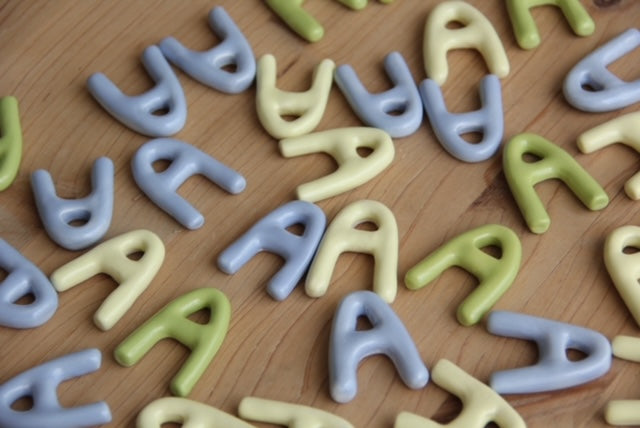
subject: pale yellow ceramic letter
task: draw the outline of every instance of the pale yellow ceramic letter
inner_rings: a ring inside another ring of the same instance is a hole
[[[509,74],[510,68],[507,56],[501,41],[490,21],[478,10],[464,1],[445,1],[436,6],[428,16],[425,26],[423,45],[423,57],[426,75],[442,86],[447,79],[448,74],[447,51],[454,49],[474,48],[479,51],[484,58],[490,72],[501,78],[505,77]],[[449,29],[446,25],[452,22],[463,24],[462,28]]]
[[[254,428],[253,426],[233,416],[213,407],[198,402],[183,398],[173,397],[164,397],[156,400],[147,405],[138,415],[136,423],[136,428],[161,428],[167,423],[174,423],[181,424],[182,428]]]
[[[310,89],[304,92],[288,92],[280,90],[276,86],[277,69],[276,60],[273,55],[265,55],[259,59],[257,66],[256,85],[256,104],[258,117],[265,130],[272,136],[278,139],[303,135],[312,132],[320,122],[324,113],[333,81],[334,62],[328,59],[324,60],[315,68]],[[293,121],[288,121],[282,116],[297,116]]]
[[[311,297],[320,297],[324,295],[328,288],[337,259],[344,252],[370,253],[374,258],[373,290],[385,301],[390,304],[395,298],[397,290],[398,236],[397,224],[394,215],[386,206],[379,202],[370,200],[361,200],[350,204],[341,210],[333,220],[327,229],[308,272],[305,285],[305,292]],[[371,231],[359,230],[356,226],[369,222],[374,223],[378,230]]]
[[[607,403],[605,410],[605,419],[608,424],[620,426],[623,425],[640,425],[640,400],[613,400]],[[640,338],[627,336],[616,336],[612,342],[612,350],[615,357],[626,360],[636,362],[640,362]]]
[[[484,428],[488,423],[493,422],[501,428],[525,428],[526,424],[521,417],[503,398],[490,388],[465,372],[450,361],[443,359],[437,363],[432,372],[432,380],[439,386],[460,398],[464,408],[456,419],[445,425],[433,421],[411,413],[403,412],[398,415],[394,428],[437,428],[441,427],[458,428]]]
[[[616,336],[612,342],[612,351],[614,356],[618,358],[630,361],[636,362],[640,362],[640,338],[636,337],[620,335]]]
[[[622,143],[632,148],[640,154],[640,112],[634,112],[616,118],[593,128],[585,132],[578,137],[578,147],[584,153],[590,153],[615,143]],[[628,197],[634,200],[640,199],[640,172],[637,172],[634,176],[627,181],[624,188]]]
[[[624,249],[628,247],[640,249],[640,227],[630,225],[615,229],[606,239],[604,247],[604,259],[607,270],[616,288],[638,325],[640,325],[640,286],[639,282],[640,276],[640,253],[625,254]]]
[[[98,274],[103,273],[113,278],[119,285],[104,301],[94,315],[94,322],[101,329],[106,331],[113,327],[146,288],[154,277],[162,264],[165,253],[164,245],[158,236],[147,230],[135,230],[116,237],[104,242],[53,272],[50,279],[55,288],[59,292],[65,291]],[[126,256],[142,251],[142,257],[138,260],[132,260]]]
[[[351,127],[319,132],[295,138],[288,138],[280,141],[280,150],[283,156],[292,157],[323,152],[328,154],[334,158],[338,165],[337,170],[326,176],[298,186],[297,195],[298,199],[314,202],[331,197],[355,188],[365,183],[373,178],[386,168],[393,160],[395,152],[392,139],[387,133],[379,129],[366,127]],[[372,150],[367,156],[361,156],[358,152],[358,148],[364,148]]]
[[[252,397],[245,397],[240,403],[238,412],[240,417],[244,419],[250,420],[294,428],[353,428],[353,425],[343,419],[332,414],[318,409],[306,406]]]

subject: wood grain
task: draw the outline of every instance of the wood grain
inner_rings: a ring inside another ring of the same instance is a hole
[[[332,1],[306,1],[305,6],[326,28],[325,38],[311,45],[291,33],[261,1],[150,1],[8,1],[0,2],[0,96],[13,95],[19,99],[24,141],[23,161],[17,181],[0,195],[0,235],[48,274],[81,253],[62,250],[47,237],[36,212],[29,181],[31,172],[41,167],[51,172],[61,197],[78,198],[90,191],[89,174],[94,159],[108,155],[116,165],[115,212],[107,238],[138,228],[149,228],[162,238],[168,254],[155,280],[113,330],[101,333],[92,322],[93,313],[116,284],[104,274],[61,294],[59,309],[48,324],[24,332],[0,327],[0,382],[47,360],[93,346],[103,350],[103,365],[99,372],[61,384],[60,401],[67,406],[105,400],[113,411],[112,427],[133,427],[137,413],[152,400],[169,394],[168,383],[188,353],[174,341],[162,341],[133,368],[121,368],[112,357],[114,349],[130,332],[174,298],[200,286],[222,289],[232,303],[232,320],[226,341],[190,397],[236,415],[239,401],[249,395],[315,406],[344,417],[360,428],[392,427],[396,414],[404,410],[446,421],[460,409],[455,399],[433,384],[418,392],[405,388],[386,357],[370,357],[358,370],[359,394],[350,404],[333,403],[328,393],[327,356],[330,325],[338,301],[350,291],[370,288],[373,262],[369,256],[346,254],[339,259],[326,297],[309,299],[300,286],[282,303],[270,299],[263,285],[282,263],[276,256],[262,253],[232,277],[221,272],[214,265],[217,255],[263,215],[295,197],[295,186],[330,172],[334,163],[319,154],[286,160],[278,153],[277,142],[260,127],[255,111],[255,88],[238,95],[226,95],[205,87],[178,72],[190,110],[186,126],[176,137],[202,149],[245,175],[249,186],[241,195],[231,196],[200,177],[188,180],[179,191],[205,215],[205,226],[189,232],[152,204],[134,184],[129,165],[134,152],[148,139],[127,129],[105,113],[86,91],[85,82],[92,73],[102,71],[127,93],[140,93],[153,85],[139,61],[144,48],[171,34],[192,49],[205,50],[218,42],[205,21],[211,6],[222,4],[248,38],[257,57],[270,53],[278,58],[278,86],[287,90],[306,90],[314,66],[324,58],[352,65],[371,92],[390,88],[381,63],[388,52],[401,51],[417,82],[425,78],[422,62],[422,34],[426,18],[437,0],[399,0],[387,6],[372,0],[366,9],[355,13]],[[542,46],[530,52],[518,49],[502,1],[468,0],[492,21],[508,52],[513,71],[503,82],[506,139],[524,131],[537,133],[565,148],[604,186],[612,202],[601,212],[590,212],[557,180],[536,187],[552,218],[551,230],[540,236],[529,233],[506,185],[499,156],[477,165],[458,162],[441,149],[426,121],[416,134],[396,141],[396,160],[383,174],[357,189],[318,203],[330,220],[349,202],[367,198],[383,202],[395,213],[400,233],[399,291],[393,307],[409,329],[428,367],[446,357],[485,383],[493,371],[533,363],[537,355],[533,344],[491,336],[482,325],[464,328],[455,321],[455,308],[477,281],[459,269],[449,270],[429,287],[412,293],[400,282],[408,269],[441,244],[467,230],[490,222],[512,227],[522,240],[524,260],[516,282],[495,307],[547,317],[592,328],[611,338],[620,333],[637,335],[639,330],[613,287],[602,261],[603,241],[615,227],[640,222],[640,205],[626,198],[622,185],[638,168],[638,155],[626,147],[614,146],[589,155],[580,154],[574,141],[581,132],[637,107],[613,113],[589,114],[572,109],[561,96],[562,79],[578,60],[601,44],[640,21],[640,2],[582,0],[598,27],[588,39],[574,36],[560,12],[548,6],[533,10],[542,35]],[[507,397],[531,427],[604,427],[603,407],[611,398],[640,398],[639,365],[615,359],[610,373],[584,386],[558,392]],[[449,53],[450,75],[443,92],[450,110],[461,112],[479,107],[477,84],[488,71],[479,54],[468,50]],[[361,125],[335,85],[319,130]],[[610,67],[624,79],[638,79],[638,50]]]

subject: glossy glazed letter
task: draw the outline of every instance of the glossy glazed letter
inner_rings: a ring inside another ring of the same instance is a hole
[[[373,289],[384,301],[391,303],[395,298],[397,290],[398,236],[397,224],[394,215],[386,206],[379,202],[370,200],[361,200],[350,204],[341,210],[332,221],[320,243],[315,257],[307,274],[305,286],[306,293],[312,297],[322,297],[328,289],[333,271],[338,258],[344,251],[371,254],[374,259]],[[366,222],[372,222],[378,229],[372,231],[360,230],[355,227]]]
[[[608,204],[609,199],[605,191],[580,165],[571,155],[558,146],[538,135],[525,133],[515,136],[506,144],[503,155],[503,167],[505,175],[513,196],[530,230],[534,233],[541,234],[547,231],[550,225],[551,221],[542,202],[535,191],[534,186],[540,182],[555,178],[565,183],[587,208],[593,211],[604,209]],[[525,154],[531,154],[541,159],[529,163],[523,158]]]
[[[326,153],[333,157],[338,165],[337,170],[326,176],[298,186],[296,193],[298,198],[312,202],[328,198],[353,189],[369,181],[391,164],[395,153],[393,142],[388,134],[379,129],[362,127],[342,128],[319,132],[299,137],[280,140],[280,151],[284,157],[293,157],[315,153]],[[358,153],[358,148],[370,149],[371,153],[364,157]]]
[[[171,390],[175,396],[187,397],[214,357],[221,345],[228,329],[231,311],[229,300],[221,291],[211,288],[200,288],[187,293],[173,300],[120,343],[114,353],[117,362],[126,367],[134,365],[159,341],[166,338],[173,338],[192,350],[190,355],[171,382]],[[210,321],[204,325],[192,321],[187,317],[203,309],[210,309]]]
[[[102,73],[97,73],[90,76],[87,83],[88,90],[100,105],[115,118],[123,124],[138,133],[152,137],[168,137],[180,131],[186,122],[187,112],[186,100],[180,82],[162,53],[157,46],[150,46],[143,52],[142,61],[148,73],[156,83],[155,87],[145,93],[135,96],[127,96]],[[167,113],[158,115],[154,114],[166,109]]]
[[[433,382],[442,388],[458,397],[461,401],[463,406],[459,415],[452,421],[446,424],[441,424],[414,414],[406,412],[401,412],[396,419],[394,428],[485,428],[491,421],[497,426],[503,428],[525,428],[526,424],[522,418],[510,404],[493,390],[467,373],[450,361],[441,358],[432,370],[431,375]]]
[[[165,251],[163,243],[158,236],[148,230],[136,230],[121,235],[104,242],[82,255],[62,266],[51,274],[51,280],[57,291],[63,292],[96,275],[102,273],[107,274],[117,282],[118,286],[103,302],[94,315],[94,322],[98,328],[104,331],[111,329],[125,314],[151,282],[160,268],[164,259]],[[143,252],[142,257],[138,260],[132,260],[127,256],[137,252]]]
[[[589,382],[607,373],[611,365],[611,346],[607,338],[598,332],[569,324],[514,312],[494,311],[489,315],[487,329],[491,333],[496,335],[534,341],[538,348],[538,363],[531,366],[495,372],[491,375],[490,386],[500,394],[521,394],[543,392],[568,388]],[[577,361],[570,361],[567,356],[567,349],[575,349],[586,354],[584,359]]]
[[[114,201],[114,166],[112,161],[105,157],[100,157],[94,163],[91,176],[92,190],[88,196],[78,199],[64,199],[57,196],[54,184],[49,172],[41,169],[32,173],[31,182],[37,210],[48,236],[59,245],[69,250],[78,250],[86,248],[98,242],[107,232],[111,223]],[[71,224],[75,221],[82,221],[86,223],[78,226]]]
[[[278,208],[263,218],[230,246],[219,255],[217,263],[219,268],[226,273],[233,274],[257,254],[262,251],[274,252],[285,259],[285,265],[272,277],[267,287],[268,293],[275,299],[280,301],[286,299],[301,279],[310,264],[325,229],[326,219],[324,212],[317,206],[309,202],[303,201],[292,201]],[[299,236],[288,231],[287,228],[297,224],[304,226],[304,233]]]
[[[522,254],[521,242],[515,232],[504,226],[491,224],[479,227],[466,232],[454,238],[428,256],[408,271],[405,277],[405,283],[409,289],[416,290],[425,286],[439,276],[447,269],[454,266],[460,267],[475,276],[480,281],[477,287],[457,308],[457,319],[462,325],[469,326],[478,323],[482,318],[509,288],[513,282],[519,270]],[[501,258],[496,258],[486,253],[482,249],[491,246],[497,246],[501,251]]]
[[[331,397],[337,402],[344,403],[351,401],[357,395],[357,368],[362,359],[375,354],[385,354],[391,359],[405,384],[411,389],[422,389],[428,382],[429,374],[412,339],[402,322],[390,306],[374,293],[367,291],[358,291],[347,295],[339,304],[332,325],[329,350],[329,376]],[[357,331],[357,319],[363,315],[373,324],[371,330]]]

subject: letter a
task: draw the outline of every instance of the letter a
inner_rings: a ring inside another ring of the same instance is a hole
[[[445,1],[436,6],[428,16],[425,26],[423,45],[423,57],[426,74],[439,85],[444,85],[448,76],[447,51],[458,48],[475,48],[484,58],[491,73],[503,78],[509,74],[510,66],[505,50],[499,37],[489,20],[478,10],[464,1]],[[464,25],[462,28],[450,29],[446,26],[451,22],[457,22]]]
[[[391,359],[405,384],[411,389],[419,389],[427,385],[429,374],[412,339],[402,322],[390,306],[374,293],[367,291],[358,291],[347,295],[339,304],[332,325],[329,350],[329,376],[331,397],[337,402],[344,403],[351,401],[357,395],[357,368],[362,359],[372,355],[383,353]],[[374,328],[364,331],[357,331],[357,319],[365,315]]]
[[[578,137],[578,147],[584,153],[591,153],[602,148],[618,142],[622,143],[640,153],[640,112],[635,112],[617,117],[607,122],[597,126],[585,132]],[[628,197],[634,200],[640,199],[640,172],[637,172],[634,176],[625,183],[624,189]]]
[[[231,415],[211,406],[188,399],[176,397],[164,397],[155,400],[147,405],[138,415],[136,422],[136,428],[161,428],[166,424],[174,423],[179,424],[184,427],[203,428],[254,428],[253,426]]]
[[[34,265],[4,240],[0,239],[0,268],[7,272],[7,277],[0,284],[0,325],[23,329],[36,327],[45,323],[53,316],[58,306],[58,294],[42,271]],[[26,305],[16,303],[19,299],[30,294],[34,295],[34,301]]]
[[[547,231],[551,222],[543,204],[535,191],[534,186],[543,181],[556,178],[564,182],[582,202],[586,206],[593,211],[605,208],[609,202],[608,196],[602,187],[563,149],[540,136],[533,134],[524,133],[513,137],[506,145],[503,154],[503,169],[509,186],[530,230],[534,233],[541,234]],[[528,162],[523,159],[524,154],[531,154],[541,159],[534,162]]]
[[[57,390],[58,386],[64,381],[90,373],[99,369],[101,364],[101,352],[97,349],[88,349],[82,351],[66,355],[32,368],[16,376],[0,386],[0,427],[41,428],[45,427],[50,428],[89,427],[105,424],[111,422],[111,414],[108,406],[105,402],[101,402],[69,408],[60,407]],[[18,400],[29,396],[33,402],[32,408],[25,411],[14,410],[11,406]]]
[[[463,403],[462,411],[454,420],[445,425],[421,417],[407,412],[401,412],[397,418],[393,428],[484,428],[493,421],[500,428],[525,428],[526,424],[520,415],[511,407],[507,401],[490,388],[465,372],[453,363],[442,358],[432,370],[432,380],[439,386],[457,396]]]
[[[258,117],[265,130],[274,138],[282,138],[295,137],[310,133],[315,129],[321,120],[327,104],[329,95],[333,82],[333,74],[335,67],[333,60],[325,59],[319,63],[313,74],[311,87],[305,92],[287,92],[276,87],[277,71],[276,58],[272,55],[265,55],[258,60],[256,82],[256,105]],[[281,117],[288,115],[296,116],[296,120],[288,121]]]
[[[104,301],[94,315],[94,323],[102,330],[109,330],[117,323],[147,287],[159,269],[164,259],[165,251],[162,241],[152,232],[145,230],[136,230],[124,234],[104,242],[82,255],[59,268],[51,276],[51,280],[55,288],[60,292],[65,291],[100,273],[105,273],[114,279],[119,285]],[[137,252],[144,252],[143,256],[138,260],[131,260],[127,256]]]
[[[580,0],[506,0],[507,9],[518,44],[523,49],[532,49],[537,47],[540,43],[541,39],[530,9],[534,7],[546,5],[551,5],[559,7],[570,25],[575,34],[585,37],[591,35],[595,30],[595,26],[594,22],[580,2]]]
[[[318,132],[293,138],[287,138],[280,141],[279,145],[282,155],[287,158],[316,153],[326,153],[333,157],[338,165],[337,170],[328,175],[299,186],[296,191],[298,199],[314,202],[331,197],[355,188],[372,179],[390,165],[394,157],[395,151],[392,139],[387,133],[377,128],[359,127],[350,127]],[[370,149],[371,153],[366,156],[360,156],[358,148]]]
[[[478,287],[459,305],[457,312],[458,321],[466,327],[478,323],[497,301],[509,288],[517,275],[520,265],[522,251],[520,241],[516,234],[510,229],[500,225],[485,225],[466,232],[456,237],[435,251],[407,272],[405,279],[406,286],[413,290],[420,289],[435,279],[447,269],[454,266],[461,267],[475,276],[479,279]],[[496,258],[486,253],[481,249],[490,246],[498,246],[503,254],[500,258]]]
[[[342,253],[347,251],[372,254],[374,258],[374,268],[373,289],[384,301],[391,303],[396,298],[397,286],[398,235],[396,220],[392,212],[380,202],[368,200],[362,200],[353,203],[342,209],[329,226],[320,244],[315,257],[308,272],[305,287],[306,293],[311,297],[320,297],[324,295],[329,286],[331,278],[337,259]],[[371,222],[377,226],[377,230],[371,231],[359,230],[354,227],[367,222]]]
[[[54,184],[49,172],[42,169],[33,172],[31,178],[32,188],[38,213],[49,237],[60,246],[70,250],[79,250],[90,246],[98,242],[107,232],[111,223],[113,209],[114,189],[114,168],[113,163],[108,157],[100,157],[94,163],[91,178],[93,190],[87,197],[76,199],[64,199],[57,196]],[[78,227],[71,223],[76,220],[87,221]]]
[[[233,244],[222,252],[218,258],[218,265],[221,270],[229,274],[235,273],[246,263],[257,254],[262,251],[274,252],[284,258],[286,262],[282,269],[274,275],[267,287],[268,292],[275,300],[282,301],[291,293],[306,271],[315,253],[324,232],[326,221],[324,213],[317,205],[304,201],[292,201],[276,209],[258,222]],[[301,237],[289,232],[287,228],[297,224],[304,226],[304,232]]]
[[[116,361],[125,367],[129,367],[135,364],[159,341],[166,338],[173,338],[192,350],[191,353],[171,383],[172,394],[184,397],[188,395],[204,372],[222,344],[228,328],[231,313],[230,304],[226,296],[218,290],[211,288],[202,288],[194,290],[175,299],[127,337],[116,349],[114,353]],[[188,319],[187,317],[203,309],[210,309],[210,321],[205,325],[201,325]]]
[[[535,341],[538,347],[539,363],[525,367],[496,372],[491,375],[490,385],[498,394],[524,394],[551,391],[568,388],[591,381],[607,373],[611,365],[612,355],[611,345],[606,337],[595,331],[569,324],[514,312],[494,311],[488,316],[487,331],[496,335]],[[567,349],[574,349],[585,353],[587,358],[577,361],[570,361],[566,354]]]
[[[607,237],[604,247],[604,257],[605,265],[615,287],[638,325],[640,325],[640,264],[640,253],[626,254],[623,250],[628,247],[636,248],[640,248],[640,227],[628,225],[616,229]]]
[[[111,80],[101,73],[97,73],[90,76],[87,83],[88,90],[101,106],[115,118],[123,124],[138,133],[152,137],[168,137],[180,131],[186,122],[187,112],[186,100],[180,82],[160,50],[157,46],[150,46],[143,52],[142,61],[148,73],[156,83],[155,87],[145,93],[135,96],[125,95]],[[165,109],[169,111],[165,114],[159,115],[154,114]]]

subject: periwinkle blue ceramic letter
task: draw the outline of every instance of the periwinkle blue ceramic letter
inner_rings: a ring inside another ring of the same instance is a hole
[[[177,189],[189,178],[197,174],[201,174],[228,192],[234,194],[242,192],[246,186],[246,182],[243,176],[223,164],[204,152],[187,143],[173,139],[164,138],[151,140],[140,147],[132,159],[132,167],[134,179],[140,188],[153,202],[187,228],[193,230],[201,227],[204,223],[203,215],[177,193]],[[153,167],[154,162],[162,160],[172,162],[167,169],[161,172],[156,172]]]
[[[214,33],[223,40],[219,45],[205,52],[197,52],[187,49],[177,40],[171,37],[164,39],[159,45],[162,52],[170,61],[190,76],[201,83],[222,92],[234,94],[242,92],[252,84],[256,73],[256,61],[250,45],[244,35],[223,7],[217,6],[209,12],[209,24]],[[237,68],[233,72],[227,71],[222,67],[233,65]]]
[[[427,79],[420,85],[419,89],[429,121],[437,138],[445,149],[453,156],[465,162],[480,162],[491,158],[499,149],[503,135],[504,126],[501,87],[500,79],[494,75],[487,75],[482,80],[480,89],[481,109],[476,111],[457,114],[450,113],[447,109],[440,86],[433,80]],[[470,132],[482,132],[483,138],[481,142],[473,144],[466,141],[460,136]]]
[[[421,358],[416,346],[402,322],[390,306],[375,293],[368,291],[357,291],[346,296],[338,306],[333,322],[330,340],[329,361],[330,392],[333,399],[342,404],[350,401],[357,395],[357,367],[362,359],[375,354],[385,354],[392,360],[405,384],[412,389],[420,389],[428,383],[429,373]],[[364,331],[357,331],[357,321],[359,316],[366,316],[374,328]]]
[[[93,190],[90,195],[80,199],[63,199],[57,196],[53,181],[49,172],[45,170],[36,170],[31,177],[31,182],[37,209],[46,231],[50,238],[59,245],[69,250],[79,250],[90,246],[98,242],[106,233],[109,229],[112,217],[114,198],[114,168],[113,163],[109,158],[101,157],[96,160],[93,167],[91,180]],[[87,222],[77,227],[70,223],[79,220]]]
[[[16,376],[0,386],[0,428],[54,428],[87,427],[105,424],[111,422],[111,414],[108,406],[105,402],[101,402],[69,408],[63,408],[59,403],[56,390],[61,382],[93,372],[99,369],[101,364],[101,352],[97,349],[88,349],[55,359],[30,369]],[[33,401],[33,407],[25,411],[14,410],[11,406],[15,401],[25,397],[31,397]]]
[[[489,314],[487,328],[492,334],[503,336],[535,341],[538,347],[539,361],[536,365],[492,373],[489,385],[500,394],[520,394],[550,391],[568,388],[591,381],[607,373],[610,368],[612,357],[611,345],[606,337],[596,331],[560,322],[514,312],[496,311]],[[567,349],[573,349],[586,353],[586,358],[576,361],[570,361],[566,354]]]
[[[391,52],[385,59],[384,65],[387,74],[395,86],[390,90],[376,94],[369,93],[359,79],[352,67],[348,65],[343,65],[337,68],[334,79],[354,111],[363,122],[369,126],[381,129],[394,138],[406,137],[414,133],[422,123],[423,113],[420,98],[415,81],[402,55],[398,52]],[[391,113],[400,113],[395,115]]]
[[[290,202],[276,209],[263,218],[230,246],[222,252],[218,258],[218,265],[221,270],[229,274],[234,274],[252,258],[261,251],[269,251],[279,255],[285,259],[285,264],[280,271],[275,274],[269,282],[267,289],[268,293],[276,300],[281,301],[288,297],[306,271],[315,253],[326,226],[326,217],[323,211],[313,203],[298,200]],[[297,224],[304,226],[304,233],[300,236],[288,231],[287,228]]]
[[[7,276],[0,284],[0,325],[15,328],[25,329],[39,326],[47,322],[54,314],[58,306],[58,294],[48,279],[40,270],[5,241],[0,238],[0,268],[7,272]],[[33,295],[34,301],[28,304],[15,304],[17,300],[29,294]]]
[[[565,79],[563,89],[565,97],[570,104],[581,110],[589,112],[602,112],[620,109],[640,101],[640,79],[630,82],[625,82],[610,71],[607,66],[629,53],[640,46],[640,30],[633,28],[624,32],[592,52],[574,66]],[[594,90],[586,90],[587,85]]]
[[[97,73],[90,76],[87,83],[88,90],[101,106],[120,122],[138,133],[152,137],[167,137],[175,134],[182,129],[186,121],[187,113],[186,101],[182,87],[177,77],[161,51],[157,46],[150,46],[143,52],[142,61],[149,75],[156,82],[156,86],[145,93],[135,96],[127,96],[102,73]],[[166,108],[167,113],[158,115],[154,114]]]

